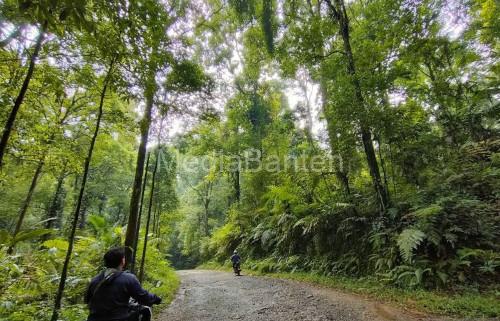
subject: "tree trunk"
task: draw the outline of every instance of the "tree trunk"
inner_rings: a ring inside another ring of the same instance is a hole
[[[343,40],[344,51],[347,61],[347,69],[348,73],[352,78],[352,83],[355,95],[356,103],[366,111],[366,106],[362,92],[360,82],[357,76],[355,63],[350,42],[349,25],[349,21],[343,0],[334,0],[334,4],[332,4],[331,0],[326,0],[332,12],[333,17],[339,22],[339,32]],[[388,206],[389,199],[385,188],[381,180],[378,163],[373,145],[371,131],[363,117],[359,117],[362,141],[368,165],[377,197],[380,206],[381,212],[384,212]]]
[[[240,203],[241,194],[240,177],[239,164],[238,162],[238,167],[233,173],[233,178],[234,196],[235,202]],[[239,163],[239,158],[238,161]]]
[[[106,201],[105,197],[101,197],[103,198],[100,198],[100,201],[98,207],[98,212],[99,216],[102,216],[105,206]]]
[[[86,225],[87,213],[88,208],[89,204],[89,199],[88,195],[85,195],[83,198],[79,215],[79,220],[78,229],[82,230],[83,229],[84,229]]]
[[[390,143],[388,144],[389,148],[389,150],[391,169],[391,178],[393,186],[393,191],[395,198],[397,195],[396,178],[396,176],[394,166],[394,159],[392,151],[392,147]]]
[[[136,170],[133,188],[130,205],[130,210],[125,239],[125,246],[130,249],[133,249],[134,243],[138,233],[137,226],[141,195],[142,180],[144,168],[145,158],[151,120],[154,98],[157,88],[157,87],[153,72],[152,80],[151,78],[145,92],[146,100],[146,106],[143,118],[141,122],[141,139],[138,152]],[[126,261],[130,262],[133,256],[130,250],[127,253]]]
[[[158,201],[159,195],[157,195],[156,206],[153,217],[153,231],[152,231],[154,235],[156,235],[157,227],[159,216],[159,199]]]
[[[57,321],[58,319],[60,309],[66,281],[69,265],[71,259],[80,212],[83,199],[91,161],[94,148],[100,127],[103,113],[104,100],[111,77],[113,68],[116,58],[115,56],[111,62],[106,76],[101,94],[95,130],[93,134],[84,165],[84,170],[75,210],[73,216],[70,233],[68,241],[68,247],[62,270],[57,293],[56,296],[51,321]]]
[[[155,235],[158,237],[160,237],[160,228],[161,218],[163,210],[163,208],[160,200],[158,200],[157,211],[156,223],[156,227],[154,231]]]
[[[139,213],[138,218],[136,225],[136,230],[133,248],[132,251],[132,258],[130,264],[130,271],[135,274],[135,266],[137,253],[137,249],[139,236],[140,227],[141,225],[142,213],[144,205],[144,197],[146,188],[148,173],[149,164],[150,160],[151,153],[149,152],[147,156],[147,158],[142,188],[141,196]]]
[[[159,154],[160,150],[158,146],[158,151],[157,151],[155,164],[152,175],[152,180],[151,184],[150,197],[149,201],[147,218],[145,235],[144,240],[141,262],[139,277],[139,281],[142,282],[144,277],[144,273],[145,263],[147,248],[149,229],[150,228],[151,214],[154,196],[155,190],[155,181],[158,164]]]
[[[209,228],[208,224],[209,210],[209,202],[211,202],[207,200],[204,204],[204,209],[203,224],[203,228],[204,236],[209,236]]]
[[[47,213],[47,217],[46,228],[50,229],[54,227],[60,227],[62,222],[58,222],[59,216],[58,214],[61,210],[63,202],[61,198],[63,188],[64,180],[66,176],[66,169],[63,170],[58,178],[56,188],[49,208]],[[57,224],[53,224],[56,220]]]
[[[213,182],[210,181],[206,183],[209,185],[207,187],[205,196],[203,201],[204,209],[204,214],[202,224],[203,222],[203,232],[205,236],[209,236],[209,207],[211,200],[211,194],[213,186]]]
[[[337,179],[340,183],[344,192],[345,196],[349,196],[351,193],[349,183],[349,178],[346,170],[339,164],[340,160],[334,160],[334,165],[335,175]],[[327,124],[327,129],[332,157],[336,157],[337,155],[341,158],[340,152],[335,156],[336,150],[335,142],[337,139],[336,134],[333,129],[331,118],[327,116],[325,117]],[[328,101],[328,93],[326,81],[322,76],[320,83],[320,90],[322,97],[322,109],[324,114],[328,115],[328,109],[327,105]],[[328,187],[330,189],[323,175],[322,176],[325,183]]]
[[[30,187],[26,196],[19,211],[18,220],[15,229],[13,233],[13,238],[18,234],[22,227],[23,222],[32,199],[32,197],[36,188],[38,180],[41,174],[44,163],[45,155],[39,162],[37,166],[36,170],[31,182]],[[13,252],[13,246],[9,247],[7,252],[10,254]]]
[[[376,137],[376,140],[378,144],[378,151],[380,162],[380,164],[382,171],[384,186],[385,186],[387,195],[390,196],[389,189],[387,174],[387,172],[384,159],[382,153],[382,146],[381,142],[380,137]]]
[[[7,144],[11,133],[12,132],[14,123],[19,110],[23,102],[25,95],[27,91],[35,68],[36,62],[40,52],[47,28],[48,23],[45,21],[38,37],[35,46],[34,51],[30,59],[29,67],[27,73],[13,107],[9,115],[3,131],[2,137],[0,141],[0,171],[3,166],[3,158],[6,151]]]

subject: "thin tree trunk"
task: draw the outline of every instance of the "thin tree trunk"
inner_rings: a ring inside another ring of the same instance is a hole
[[[207,191],[207,196],[204,202],[204,208],[203,225],[204,236],[209,236],[209,211],[210,197]]]
[[[42,170],[45,164],[45,160],[50,150],[50,146],[56,134],[52,133],[47,141],[47,149],[43,153],[42,157],[40,159],[36,170],[31,183],[29,190],[25,199],[19,211],[18,220],[13,236],[17,235],[21,229],[24,220],[27,212],[31,203],[32,198],[42,172]],[[8,252],[12,251],[12,248],[9,248]]]
[[[105,199],[100,199],[99,205],[98,208],[98,212],[99,216],[102,216],[103,210],[104,212],[105,202],[106,202]]]
[[[61,307],[61,304],[65,286],[69,265],[71,259],[78,222],[80,212],[83,199],[91,161],[94,148],[100,127],[103,113],[104,100],[111,77],[112,72],[116,57],[114,57],[111,62],[105,79],[103,88],[100,96],[100,100],[95,130],[89,147],[87,156],[84,165],[84,170],[78,198],[73,216],[70,234],[68,241],[68,247],[62,270],[57,293],[56,296],[51,321],[57,321]]]
[[[387,172],[384,159],[382,153],[382,145],[379,137],[376,137],[376,140],[378,144],[378,151],[383,178],[385,189],[386,187],[386,192],[388,196],[390,195],[389,192],[389,188],[387,176]]]
[[[161,220],[163,212],[163,204],[159,195],[158,198],[158,203],[157,208],[158,206],[157,224],[155,232],[156,237],[160,237]]]
[[[366,106],[362,92],[360,82],[356,72],[356,68],[351,46],[350,42],[349,25],[349,21],[343,0],[334,0],[335,4],[332,4],[331,0],[326,0],[332,12],[333,17],[339,22],[339,32],[343,40],[344,50],[347,60],[347,69],[348,73],[352,78],[352,84],[354,88],[356,103],[366,111]],[[378,163],[373,145],[371,131],[365,120],[359,117],[361,130],[361,136],[367,162],[370,172],[375,190],[382,213],[387,209],[389,200],[386,190],[382,182],[379,170]]]
[[[28,209],[32,199],[35,190],[37,185],[38,180],[43,170],[45,155],[39,162],[37,166],[36,170],[31,182],[30,187],[26,196],[19,211],[17,224],[13,233],[14,238],[20,231]],[[10,246],[7,251],[10,255],[13,251],[13,246]]]
[[[349,183],[349,178],[347,172],[341,167],[340,160],[334,160],[335,174],[342,187],[344,194],[348,197],[351,193]],[[332,155],[332,157],[336,157],[338,155],[334,155],[335,151],[335,143],[334,143],[337,139],[336,135],[332,128],[333,126],[331,123],[332,121],[330,117],[325,117],[327,122],[327,131],[329,139],[330,144],[330,148]],[[320,84],[320,89],[322,97],[322,109],[324,114],[328,115],[327,107],[328,99],[328,92],[325,79],[322,77]],[[322,177],[329,190],[331,190],[323,174]]]
[[[47,28],[48,23],[45,21],[42,26],[42,28],[36,42],[35,46],[34,51],[30,59],[29,67],[27,73],[13,107],[6,122],[0,142],[0,171],[3,166],[3,159],[11,132],[12,132],[14,123],[21,105],[22,105],[24,98],[29,86],[35,68],[36,62],[40,52]]]
[[[235,200],[239,205],[240,201],[241,195],[241,190],[240,181],[239,158],[238,160],[238,167],[234,173],[233,174],[234,186]]]
[[[162,236],[161,235],[161,218],[163,214],[163,203],[159,202],[158,208],[159,206],[158,213],[158,218],[157,229],[155,235],[158,237]],[[159,248],[159,243],[158,246]]]
[[[144,277],[144,273],[145,263],[147,248],[149,229],[150,228],[151,214],[155,189],[155,181],[158,164],[159,154],[159,145],[158,150],[156,156],[155,164],[152,175],[152,180],[151,184],[150,197],[149,201],[147,219],[143,248],[139,277],[139,281],[142,282]]]
[[[121,202],[119,205],[118,203],[117,216],[117,220],[123,227],[126,223],[125,216],[123,212],[123,205]]]
[[[64,182],[64,180],[66,176],[66,169],[64,168],[59,176],[53,198],[52,198],[50,206],[47,213],[47,217],[46,228],[50,229],[54,226],[54,222],[58,216],[57,214],[61,206],[60,198]]]
[[[154,233],[158,238],[160,235],[160,227],[162,212],[162,205],[160,200],[158,200],[157,210],[156,223],[156,227],[154,231]],[[158,198],[160,198],[159,195]]]
[[[157,197],[156,203],[157,203],[155,207],[153,218],[153,229],[152,231],[154,235],[156,235],[157,225],[158,218],[159,214],[159,207],[158,194]]]
[[[142,188],[141,196],[139,213],[137,222],[136,226],[137,230],[135,234],[136,236],[133,247],[132,259],[130,263],[130,271],[135,274],[135,267],[137,252],[137,248],[138,244],[139,234],[141,223],[142,215],[144,204],[144,197],[146,188],[148,173],[149,164],[150,160],[151,152],[149,152],[147,156],[147,158]]]
[[[204,236],[209,236],[209,207],[211,200],[211,194],[213,186],[213,182],[210,181],[206,183],[208,184],[208,185],[206,189],[205,194],[203,197],[204,214],[202,219],[203,229]]]
[[[82,230],[83,229],[85,228],[87,216],[87,212],[89,204],[89,200],[88,195],[85,195],[83,198],[81,208],[79,215],[79,220],[78,229]]]
[[[397,197],[397,195],[396,180],[395,182],[396,177],[394,167],[394,160],[392,151],[392,147],[390,143],[388,144],[389,148],[390,159],[391,169],[391,173],[392,177],[391,178],[393,185],[393,192],[395,197]]]
[[[153,75],[146,89],[146,107],[143,118],[141,122],[141,139],[138,152],[136,170],[133,188],[130,205],[130,210],[125,239],[125,246],[130,249],[133,249],[134,243],[137,236],[137,226],[140,203],[142,182],[147,144],[151,122],[152,111],[154,102],[154,98],[157,88],[153,72]],[[127,251],[126,261],[129,262],[132,260],[132,251]]]

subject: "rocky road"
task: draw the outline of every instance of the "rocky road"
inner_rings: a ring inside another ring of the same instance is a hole
[[[166,310],[156,316],[155,321],[221,321],[230,320],[253,321],[360,321],[400,321],[451,321],[452,319],[427,315],[403,310],[358,296],[294,281],[282,280],[264,277],[241,276],[237,277],[230,273],[199,270],[179,271],[182,282],[176,298]]]

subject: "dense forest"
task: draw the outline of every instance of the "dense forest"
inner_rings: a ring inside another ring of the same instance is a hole
[[[266,272],[301,272],[369,279],[398,288],[444,291],[449,294],[469,291],[498,297],[500,278],[500,6],[497,0],[139,0],[134,1],[0,0],[0,123],[3,127],[0,148],[0,320],[84,320],[86,312],[82,296],[90,278],[102,269],[101,255],[111,246],[128,246],[128,267],[152,290],[170,299],[179,283],[172,268],[192,268],[209,261],[224,265],[235,248],[243,255],[245,268]]]

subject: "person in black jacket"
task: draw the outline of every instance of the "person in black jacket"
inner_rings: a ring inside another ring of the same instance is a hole
[[[233,267],[234,273],[239,276],[240,276],[241,268],[240,269],[241,258],[237,251],[238,250],[234,250],[233,254],[230,259],[231,259]]]
[[[161,298],[144,290],[135,275],[123,270],[126,264],[125,257],[125,248],[111,248],[104,256],[105,270],[92,279],[85,296],[85,301],[88,305],[90,313],[87,321],[123,321],[132,319],[129,304],[130,298],[134,299],[141,305],[150,306],[161,303]]]

